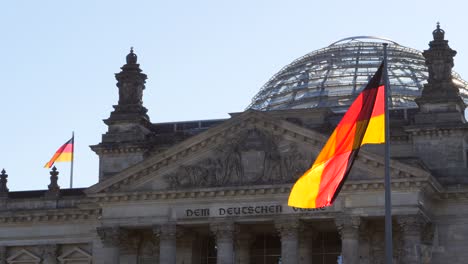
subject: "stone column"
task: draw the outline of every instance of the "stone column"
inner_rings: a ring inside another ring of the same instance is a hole
[[[6,246],[0,246],[0,264],[7,264],[6,260],[7,258],[7,250]]]
[[[58,248],[56,244],[52,244],[50,245],[45,245],[41,247],[43,263],[52,264],[57,264],[57,254]]]
[[[275,226],[279,233],[281,238],[281,254],[282,264],[298,264],[298,257],[299,249],[298,251],[299,237],[299,231],[300,223],[298,219],[283,218],[285,219],[279,219],[275,221]]]
[[[114,264],[119,263],[119,259],[120,251],[119,253],[120,239],[120,227],[98,227],[97,232],[102,242],[103,247],[100,251],[99,257],[102,264]]]
[[[234,223],[230,222],[220,222],[218,223],[214,223],[210,224],[210,229],[214,234],[216,238],[217,254],[217,264],[234,264],[234,244],[233,239],[235,228]]]
[[[312,244],[313,240],[317,238],[318,233],[314,229],[306,227],[300,232],[299,239],[299,264],[308,264],[312,263]]]
[[[185,228],[181,228],[180,225],[177,229],[176,235],[177,239],[177,253],[176,262],[179,263],[185,264],[192,263],[193,255],[193,246],[195,238],[195,234],[189,229]]]
[[[341,236],[342,242],[342,256],[343,264],[359,264],[359,227],[361,222],[360,218],[356,216],[345,215],[341,215],[335,218],[335,223],[339,232]]]
[[[155,227],[153,231],[155,235],[159,238],[159,249],[160,247],[159,256],[159,263],[170,264],[176,264],[176,223],[167,223],[162,225]]]
[[[407,216],[398,216],[397,221],[401,229],[401,238],[402,242],[401,255],[401,263],[410,264],[421,264],[421,239],[422,231],[424,227],[427,223],[426,219],[419,215],[409,215]]]
[[[359,245],[360,243],[359,250],[360,264],[370,264],[371,245],[370,243],[371,239],[370,237],[371,231],[368,229],[370,228],[367,222],[362,222],[360,226],[360,230],[359,235],[360,239]]]
[[[235,253],[235,263],[238,264],[249,264],[250,262],[250,248],[252,244],[254,238],[250,233],[244,231],[244,232],[240,233],[236,236]]]

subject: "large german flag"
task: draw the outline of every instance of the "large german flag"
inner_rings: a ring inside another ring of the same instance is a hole
[[[385,142],[385,103],[384,86],[382,82],[383,62],[375,74],[353,103],[336,128],[321,151],[311,168],[300,177],[292,188],[287,205],[300,208],[318,208],[331,205],[337,196],[352,166],[354,160],[361,146],[365,144],[377,144]]]
[[[72,138],[60,147],[49,161],[44,166],[44,168],[51,168],[54,163],[57,162],[66,162],[71,161],[73,160],[74,144],[74,137],[72,137]]]

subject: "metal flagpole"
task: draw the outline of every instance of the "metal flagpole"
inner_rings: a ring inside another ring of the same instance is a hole
[[[385,185],[384,183],[385,191],[385,264],[392,264],[393,254],[392,224],[391,201],[391,183],[389,166],[390,160],[390,136],[389,129],[390,125],[389,114],[389,85],[387,57],[387,43],[383,43],[384,59],[384,76],[385,106]]]
[[[72,157],[71,161],[70,178],[70,190],[73,186],[73,173],[74,157],[74,131],[72,131]]]

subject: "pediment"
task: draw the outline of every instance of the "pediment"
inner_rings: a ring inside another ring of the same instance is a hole
[[[60,256],[58,258],[61,262],[66,263],[73,263],[79,261],[88,261],[90,264],[92,257],[90,254],[78,247],[75,247],[70,250],[64,253]]]
[[[142,162],[125,170],[111,178],[92,186],[86,191],[88,194],[104,192],[119,192],[172,190],[185,189],[250,185],[262,185],[292,183],[307,170],[314,160],[327,140],[328,137],[317,132],[271,116],[266,113],[250,110],[232,118],[224,123],[205,132],[195,136],[179,144],[164,152],[148,158]],[[350,178],[355,178],[361,180],[367,178],[383,178],[383,156],[365,151],[361,151],[354,165]],[[392,174],[398,177],[408,177],[429,176],[428,172],[396,161],[392,161]],[[380,167],[382,173],[376,170]]]
[[[307,169],[310,163],[312,153],[301,149],[296,142],[282,138],[281,136],[277,135],[266,129],[259,128],[254,125],[247,125],[243,130],[238,133],[227,135],[225,141],[197,159],[197,160],[186,164],[182,164],[175,169],[164,175],[164,177],[169,183],[169,188],[173,189],[196,188],[218,187],[248,185],[257,185],[276,184],[293,182],[298,177]]]
[[[31,252],[25,249],[21,249],[21,250],[17,252],[13,255],[8,258],[7,261],[9,263],[39,263],[41,259],[37,256]]]

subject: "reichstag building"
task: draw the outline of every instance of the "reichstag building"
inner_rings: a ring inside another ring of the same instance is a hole
[[[9,192],[6,171],[0,172],[0,264],[36,264],[40,263],[93,264],[230,264],[234,263],[251,264],[373,264],[384,263],[384,150],[382,145],[370,145],[361,149],[350,174],[333,206],[316,209],[303,209],[288,207],[287,202],[292,183],[311,165],[349,105],[362,89],[382,61],[384,43],[388,43],[388,67],[390,83],[390,132],[392,208],[394,251],[394,263],[416,264],[425,263],[468,263],[468,127],[464,113],[468,100],[468,86],[461,76],[452,71],[456,51],[451,49],[442,30],[438,24],[434,31],[427,34],[428,48],[422,52],[387,39],[363,36],[347,38],[302,56],[280,70],[260,89],[246,109],[223,120],[197,120],[186,122],[152,123],[143,104],[146,75],[142,71],[133,50],[127,55],[125,63],[116,75],[119,99],[109,117],[103,121],[109,129],[102,136],[102,141],[90,147],[99,157],[99,182],[87,188],[59,189],[55,167],[50,171],[51,181],[48,190]]]

